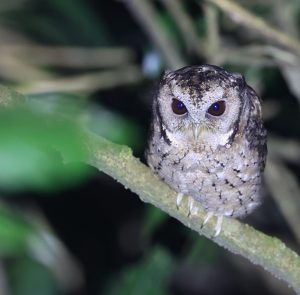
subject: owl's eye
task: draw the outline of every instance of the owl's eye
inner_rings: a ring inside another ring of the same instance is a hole
[[[178,115],[182,115],[186,113],[187,113],[187,109],[183,102],[179,100],[175,99],[173,99],[172,104],[172,109],[174,113]]]
[[[216,116],[220,116],[224,113],[226,108],[225,101],[218,101],[214,103],[209,107],[210,108],[206,111],[211,115]]]

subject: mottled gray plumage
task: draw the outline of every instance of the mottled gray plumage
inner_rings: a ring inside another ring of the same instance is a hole
[[[226,216],[241,217],[250,213],[260,202],[259,190],[261,183],[261,174],[264,169],[267,150],[266,145],[266,132],[262,121],[260,101],[254,90],[247,85],[242,75],[230,73],[219,67],[208,65],[186,67],[173,72],[166,72],[160,82],[153,104],[153,118],[148,148],[146,155],[149,166],[167,183],[181,195],[188,195],[201,204],[206,211],[218,216]],[[220,109],[221,103],[226,107],[224,113],[216,116],[211,114],[211,106],[221,113]],[[173,103],[176,111],[187,112],[183,114],[174,113]]]

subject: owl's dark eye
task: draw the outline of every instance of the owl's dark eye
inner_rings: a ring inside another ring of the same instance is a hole
[[[179,100],[175,99],[173,99],[172,104],[172,109],[174,113],[178,115],[182,115],[186,113],[187,113],[187,109],[183,102]]]
[[[209,109],[207,111],[210,115],[215,116],[220,116],[224,113],[226,108],[225,101],[218,101],[214,103],[209,107]]]

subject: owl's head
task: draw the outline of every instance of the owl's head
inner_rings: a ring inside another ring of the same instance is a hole
[[[246,84],[242,75],[230,73],[219,67],[208,65],[190,66],[171,72],[165,73],[161,80],[156,101],[156,111],[168,135],[171,140],[187,144],[191,143],[208,144],[213,147],[214,146],[225,145],[232,142],[238,131],[241,125],[241,116],[248,116],[250,105],[249,100],[249,96],[256,96],[255,92]]]

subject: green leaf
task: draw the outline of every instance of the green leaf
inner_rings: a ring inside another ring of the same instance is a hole
[[[86,175],[87,170],[86,166],[74,164],[70,165],[70,162],[84,161],[86,156],[85,152],[80,128],[76,126],[76,122],[72,122],[54,115],[49,115],[41,114],[24,109],[4,109],[0,110],[0,187],[9,190],[17,190],[26,188],[37,189],[53,189],[76,181]]]
[[[210,265],[216,263],[220,260],[220,254],[222,250],[214,243],[211,241],[207,239],[202,237],[200,239],[199,237],[196,233],[192,232],[187,232],[190,236],[191,242],[190,248],[186,252],[186,260],[190,262],[191,263],[196,263],[198,262],[210,264]]]
[[[10,265],[9,274],[10,283],[11,289],[11,294],[18,295],[55,295],[59,294],[59,292],[56,281],[52,274],[47,268],[40,264],[34,261],[29,259],[23,258],[15,261]]]
[[[152,251],[145,256],[144,260],[139,263],[124,270],[123,270],[121,275],[112,281],[103,294],[112,295],[165,295],[169,294],[168,289],[168,283],[175,266],[173,259],[167,251],[156,246]]]
[[[138,125],[129,118],[115,112],[113,112],[106,108],[95,104],[89,104],[86,102],[86,98],[71,94],[61,93],[48,93],[46,94],[41,94],[29,96],[28,102],[33,110],[49,115],[50,114],[59,114],[72,120],[76,119],[87,125],[90,130],[116,143],[130,146],[137,149],[141,147],[142,137],[142,132]]]
[[[138,148],[140,147],[142,142],[141,137],[142,132],[138,125],[131,120],[130,119],[101,107],[98,107],[94,105],[90,111],[89,124],[89,128],[94,131],[94,132],[115,143],[127,145],[131,147]]]
[[[65,25],[69,27],[69,32],[73,37],[75,41],[79,40],[83,43],[90,45],[106,45],[111,43],[111,37],[108,28],[109,28],[104,21],[101,16],[101,11],[97,11],[97,15],[91,4],[87,1],[81,0],[50,0],[52,1],[47,1],[50,8],[54,7],[54,13],[58,14],[61,20],[65,21]],[[80,34],[78,34],[78,30],[80,27]],[[74,28],[72,33],[71,28]],[[65,28],[60,28],[63,30]]]
[[[27,250],[28,244],[28,239],[34,234],[34,230],[31,225],[27,224],[20,218],[15,214],[3,208],[0,208],[0,256],[2,257],[16,255],[24,254]]]
[[[144,218],[144,222],[142,230],[143,230],[143,234],[147,237],[151,236],[156,229],[160,226],[167,220],[169,216],[164,212],[157,208],[152,206],[147,206],[147,210]]]

